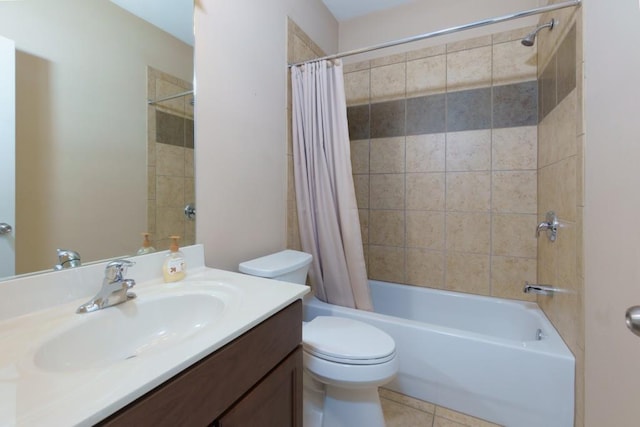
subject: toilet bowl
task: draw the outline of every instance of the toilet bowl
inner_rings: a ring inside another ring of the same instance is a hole
[[[303,356],[304,376],[303,383],[304,427],[323,427],[360,426],[381,427],[385,426],[377,387],[384,385],[394,377],[399,367],[393,338],[384,332],[366,323],[351,319],[329,316],[319,316],[308,322],[303,322]],[[311,261],[311,255],[300,251],[287,250],[241,263],[238,270],[246,274],[304,284]]]

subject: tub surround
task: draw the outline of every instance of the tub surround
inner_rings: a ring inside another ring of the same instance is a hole
[[[161,267],[165,252],[135,257],[136,265],[130,268],[127,276],[138,282],[134,289],[138,298],[105,310],[127,310],[153,296],[167,292],[204,292],[213,283],[227,288],[229,294],[228,307],[212,328],[204,330],[188,338],[179,345],[104,366],[59,372],[46,371],[35,365],[34,351],[58,330],[101,313],[75,314],[76,308],[99,290],[106,261],[75,269],[17,278],[3,282],[0,286],[0,337],[6,350],[0,356],[0,425],[93,425],[241,335],[301,297],[308,291],[308,287],[262,279],[204,267],[204,249],[199,245],[183,248],[188,266],[187,280],[165,285],[160,278]]]

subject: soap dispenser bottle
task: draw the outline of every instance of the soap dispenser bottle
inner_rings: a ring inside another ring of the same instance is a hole
[[[152,253],[156,251],[154,247],[152,246],[150,241],[149,238],[149,233],[141,233],[144,237],[143,244],[142,242],[142,247],[137,251],[137,255],[140,255]]]
[[[163,263],[163,276],[165,282],[175,282],[183,279],[186,275],[186,265],[184,255],[179,249],[178,242],[179,236],[170,236],[172,242],[168,253]]]

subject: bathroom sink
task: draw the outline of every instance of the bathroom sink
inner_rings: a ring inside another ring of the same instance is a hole
[[[203,331],[211,328],[224,313],[227,302],[224,298],[205,293],[184,293],[182,294],[165,294],[140,297],[116,306],[111,307],[87,314],[75,314],[70,322],[52,333],[36,349],[34,357],[34,365],[42,370],[54,372],[66,372],[105,367],[131,359],[156,354],[181,344]]]

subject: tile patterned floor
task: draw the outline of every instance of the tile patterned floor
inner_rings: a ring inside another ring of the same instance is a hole
[[[439,406],[403,395],[386,389],[380,388],[380,395],[384,414],[387,427],[501,427],[498,425]]]

